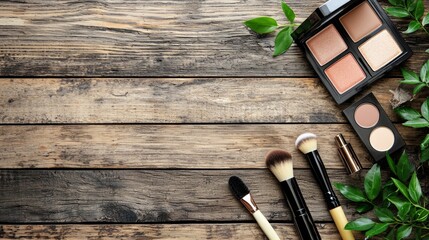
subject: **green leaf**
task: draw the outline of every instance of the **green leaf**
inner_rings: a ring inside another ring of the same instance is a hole
[[[334,186],[340,191],[343,196],[350,200],[354,202],[366,202],[367,200],[365,197],[364,193],[358,188],[340,183],[334,183]]]
[[[429,126],[429,122],[426,119],[422,118],[417,118],[419,119],[409,120],[402,124],[405,126],[406,126],[414,128],[422,128],[427,127]]]
[[[368,203],[358,203],[360,204],[356,207],[356,211],[361,214],[365,213],[373,209],[373,205],[372,205]]]
[[[413,13],[416,7],[417,1],[417,0],[406,0],[407,2],[408,10],[411,14],[412,11]]]
[[[291,36],[292,29],[289,27],[282,29],[277,35],[275,39],[275,46],[273,55],[274,57],[280,55],[284,53],[289,49],[293,42],[293,40]]]
[[[412,33],[418,30],[419,28],[420,30],[420,23],[418,21],[414,20],[410,22],[406,31],[402,32],[406,34]]]
[[[429,134],[427,134],[420,144],[420,149],[423,150],[429,147]]]
[[[410,202],[406,202],[402,207],[402,208],[398,210],[398,214],[397,214],[400,219],[404,221],[409,218],[408,213],[410,212],[411,206],[412,206]]]
[[[407,120],[413,120],[422,117],[420,113],[416,110],[410,107],[404,106],[400,107],[398,107],[394,109],[395,113],[399,115],[402,119]]]
[[[413,166],[409,161],[407,153],[404,151],[403,151],[399,160],[397,164],[397,175],[400,181],[401,180],[402,182],[406,182],[410,176],[412,171],[413,171]]]
[[[390,210],[387,208],[376,208],[375,210],[375,214],[381,222],[393,222],[394,220],[394,215],[391,210]]]
[[[395,240],[395,235],[396,237],[395,233],[395,229],[396,231],[395,227],[393,227],[386,236],[386,237],[382,239],[387,240]]]
[[[419,82],[420,82],[419,77],[415,72],[409,69],[403,68],[401,68],[401,72],[405,80],[415,80]]]
[[[373,236],[377,235],[387,230],[390,224],[391,223],[376,223],[370,230],[365,233],[365,235],[368,239],[369,238]]]
[[[423,0],[417,0],[414,12],[415,19],[419,19],[423,16],[424,12],[424,7]]]
[[[399,211],[406,203],[410,203],[396,196],[392,196],[388,198],[389,201],[395,205],[398,210]]]
[[[292,23],[294,23],[295,18],[295,14],[293,10],[283,1],[282,0],[281,6],[284,13],[287,19]]]
[[[396,195],[396,192],[397,188],[393,183],[393,181],[389,180],[388,183],[385,184],[383,188],[382,199],[385,200],[391,196]]]
[[[429,53],[429,48],[424,51],[427,53]]]
[[[419,209],[419,211],[418,209],[414,215],[414,220],[420,222],[425,222],[427,219],[429,215],[429,210],[425,209]]]
[[[422,81],[427,83],[429,80],[429,59],[422,67],[420,71],[420,77],[421,81]]]
[[[396,238],[397,236],[397,240],[400,240],[407,237],[411,234],[412,230],[412,226],[407,225],[403,225],[398,228]]]
[[[404,196],[408,199],[409,199],[409,196],[407,187],[400,181],[398,179],[392,178],[392,182],[393,181],[395,185]]]
[[[408,11],[405,9],[401,7],[389,7],[385,9],[388,14],[392,16],[401,18],[408,17],[409,15]]]
[[[418,203],[422,195],[422,191],[421,186],[417,177],[416,172],[415,173],[414,171],[409,184],[408,190],[410,197],[415,203]]]
[[[429,98],[427,98],[423,104],[421,106],[421,115],[427,120],[429,120]]]
[[[379,195],[381,188],[381,176],[380,167],[378,164],[374,164],[371,169],[367,172],[366,177],[365,175],[364,186],[365,192],[369,200],[373,200]]]
[[[345,229],[348,230],[365,231],[372,228],[375,224],[371,219],[367,218],[359,218],[346,224]]]
[[[403,1],[401,0],[388,0],[391,5],[396,6],[403,6]]]
[[[251,19],[244,22],[245,26],[249,27],[251,30],[259,34],[266,34],[272,32],[277,29],[278,25],[275,19],[268,17],[256,17],[258,18]]]
[[[389,167],[391,171],[392,172],[396,175],[397,174],[396,169],[396,165],[395,163],[388,152],[386,152],[386,157]],[[395,110],[396,112],[396,109]]]
[[[421,83],[417,85],[413,90],[413,95],[415,95],[419,93],[422,89],[422,88],[426,86],[426,85],[425,83]]]
[[[400,83],[403,84],[414,85],[422,83],[418,80],[401,80]]]
[[[420,159],[420,163],[423,163],[429,160],[429,148],[427,148],[421,151]]]
[[[428,24],[429,24],[429,13],[423,18],[422,23],[423,27],[424,26]]]

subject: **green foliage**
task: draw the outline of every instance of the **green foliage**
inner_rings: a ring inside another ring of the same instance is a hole
[[[403,239],[412,236],[416,239],[428,239],[429,233],[429,221],[428,223],[429,209],[425,209],[428,200],[423,194],[419,180],[414,166],[410,162],[406,153],[404,152],[396,164],[389,154],[386,154],[391,176],[383,185],[382,181],[380,168],[377,163],[369,170],[365,176],[364,185],[364,191],[357,187],[339,183],[334,184],[337,189],[348,199],[357,204],[356,211],[360,213],[369,211],[373,209],[373,213],[369,216],[375,216],[376,220],[365,217],[361,217],[348,223],[345,227],[345,229],[364,232],[365,236],[369,238],[376,236],[385,239]]]
[[[402,68],[401,71],[404,79],[400,81],[402,84],[415,85],[413,92],[414,95],[418,94],[421,90],[425,87],[429,88],[429,60],[427,60],[427,61],[421,68],[420,73],[419,75],[413,71],[408,69]]]
[[[258,18],[251,19],[244,22],[244,24],[248,27],[253,31],[259,34],[265,34],[270,33],[276,30],[278,27],[277,21],[275,19],[268,17],[256,17]]]
[[[406,31],[404,31],[405,34],[409,34],[421,29],[425,32],[429,34],[429,33],[425,27],[429,22],[429,16],[428,18],[429,13],[424,17],[425,8],[424,5],[423,0],[389,0],[389,2],[392,6],[385,9],[388,14],[394,17],[403,18],[408,18],[411,20]]]
[[[283,0],[281,3],[281,7],[285,16],[289,23],[284,25],[279,25],[276,20],[270,17],[259,17],[248,20],[244,22],[244,25],[256,33],[263,35],[271,33],[278,29],[282,29],[277,33],[274,43],[274,48],[273,57],[279,56],[287,51],[293,43],[293,39],[291,35],[294,29],[298,24],[295,23],[295,18],[296,16],[293,10]]]
[[[399,115],[403,119],[406,121],[402,124],[405,126],[415,128],[425,128],[429,127],[429,97],[423,103],[420,108],[420,112],[410,107],[406,106],[402,106],[394,109],[395,113]],[[427,134],[420,144],[420,152],[421,150],[420,159],[421,164],[429,160],[429,134]],[[403,161],[399,162],[406,165],[401,165],[401,170],[397,174],[400,180],[405,181],[404,177],[409,177],[412,170],[407,162]],[[424,65],[428,67],[422,72],[423,72],[426,78],[426,82],[429,78],[429,61]],[[389,167],[391,164],[391,160],[390,162],[388,158]],[[413,74],[408,73],[408,77]],[[394,171],[391,169],[396,174],[396,170]]]

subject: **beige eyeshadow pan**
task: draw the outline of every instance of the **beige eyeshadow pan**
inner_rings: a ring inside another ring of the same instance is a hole
[[[380,19],[368,2],[365,1],[340,18],[341,23],[350,37],[354,42],[357,42],[374,31],[382,25],[382,23]]]
[[[332,23],[312,37],[305,42],[314,57],[321,67],[333,59],[348,48],[347,45],[338,31]]]
[[[359,50],[366,61],[373,71],[377,71],[389,63],[393,60],[403,52],[399,45],[390,33],[385,29],[384,29],[369,39],[358,47]]]
[[[337,91],[341,94],[345,92],[366,78],[366,75],[354,57],[351,53],[349,53],[334,63],[325,70],[325,73]]]
[[[375,126],[378,122],[380,117],[380,113],[375,105],[370,103],[364,103],[357,107],[355,112],[354,115],[355,120],[358,125],[363,128],[370,128]]]
[[[394,144],[395,140],[395,138],[394,134],[391,129],[390,129],[386,127],[383,126],[376,128],[370,133],[369,141],[372,147],[376,150],[380,152],[384,152],[389,150],[390,149],[391,149]]]

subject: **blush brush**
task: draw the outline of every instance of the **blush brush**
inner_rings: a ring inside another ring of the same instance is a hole
[[[311,133],[305,133],[300,135],[297,139],[295,143],[296,147],[305,155],[309,163],[313,174],[318,184],[321,189],[329,211],[343,240],[353,240],[355,239],[351,231],[344,229],[348,221],[337,197],[333,189],[325,167],[323,162],[318,152],[317,147],[317,138],[315,134]]]
[[[232,176],[229,180],[229,185],[231,190],[236,197],[246,208],[253,216],[262,230],[268,238],[270,240],[281,240],[277,234],[271,225],[265,217],[261,212],[255,202],[248,188],[240,178],[236,176]]]
[[[301,240],[321,240],[320,236],[310,213],[304,199],[296,179],[295,178],[293,172],[293,163],[291,155],[287,152],[282,150],[274,150],[269,153],[266,158],[266,165],[279,181],[286,200],[292,213],[295,226],[299,233]]]

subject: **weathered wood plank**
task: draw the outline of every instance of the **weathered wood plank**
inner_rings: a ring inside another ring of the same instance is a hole
[[[47,239],[80,240],[85,239],[89,240],[102,239],[154,239],[163,240],[171,239],[184,240],[195,239],[197,235],[199,239],[215,240],[222,239],[234,239],[239,240],[262,239],[266,239],[262,232],[255,223],[233,223],[229,224],[162,224],[158,225],[148,224],[141,224],[121,225],[117,224],[111,225],[40,225],[0,225],[0,239]],[[272,225],[280,237],[285,240],[300,240],[292,223],[273,223]],[[341,240],[333,223],[318,223],[317,226],[322,239]],[[355,232],[355,237],[363,237]]]
[[[267,169],[259,170],[104,170],[0,170],[0,222],[6,223],[47,222],[80,222],[98,222],[123,223],[142,222],[213,221],[219,222],[224,221],[232,222],[247,221],[253,219],[232,195],[227,184],[230,175],[237,175],[242,177],[254,195],[255,200],[268,219],[279,221],[291,221],[291,216],[280,191],[277,181]],[[317,186],[309,169],[295,169],[294,173],[297,178],[304,196],[314,219],[319,222],[333,221],[323,204],[323,198],[320,190]],[[360,175],[353,178],[347,176],[344,170],[337,170],[327,169],[332,182],[358,183],[362,181],[362,175],[367,171],[362,171]],[[354,212],[345,199],[339,196],[349,217],[355,217]],[[422,188],[428,189],[426,185]]]
[[[326,123],[347,122],[341,113],[341,108],[348,106],[349,102],[340,107],[336,105],[331,97],[316,78],[277,78],[261,79],[256,78],[248,79],[240,78],[164,79],[153,78],[139,79],[97,79],[0,79],[0,123],[256,123],[288,123],[292,122],[307,123]],[[389,90],[395,89],[398,85],[399,79],[390,78],[380,80],[364,93],[373,91],[393,121],[397,119],[390,106],[389,101],[392,96]]]
[[[96,1],[49,0],[39,1],[25,0],[23,1],[2,1],[0,7],[0,75],[5,76],[314,76],[314,72],[310,69],[298,47],[293,46],[285,57],[272,58],[274,35],[264,38],[257,38],[243,26],[242,21],[261,15],[270,15],[284,22],[285,20],[278,0],[261,1],[257,0],[242,1],[218,0],[204,2],[191,0],[180,1],[166,0],[142,0],[138,1],[124,0]],[[421,39],[427,39],[423,33],[406,36],[415,53],[407,65],[415,67],[428,57],[423,51],[429,47],[429,42]],[[314,1],[287,1],[298,15],[297,21],[301,22],[315,9],[322,4],[324,0]],[[400,29],[405,31],[407,21],[395,19]],[[427,6],[429,1],[425,0]]]
[[[291,151],[295,159],[295,166],[299,168],[308,168],[307,162],[301,154],[295,150],[294,141],[299,134],[308,131],[318,134],[319,150],[328,168],[345,169],[337,154],[336,146],[333,137],[339,133],[343,133],[347,140],[352,144],[364,167],[371,167],[370,157],[348,124],[265,124],[221,125],[46,125],[24,126],[0,126],[0,168],[188,168],[192,169],[205,168],[265,168],[264,158],[268,151],[277,148],[282,148]],[[414,129],[397,126],[408,144],[416,146],[423,133]]]

